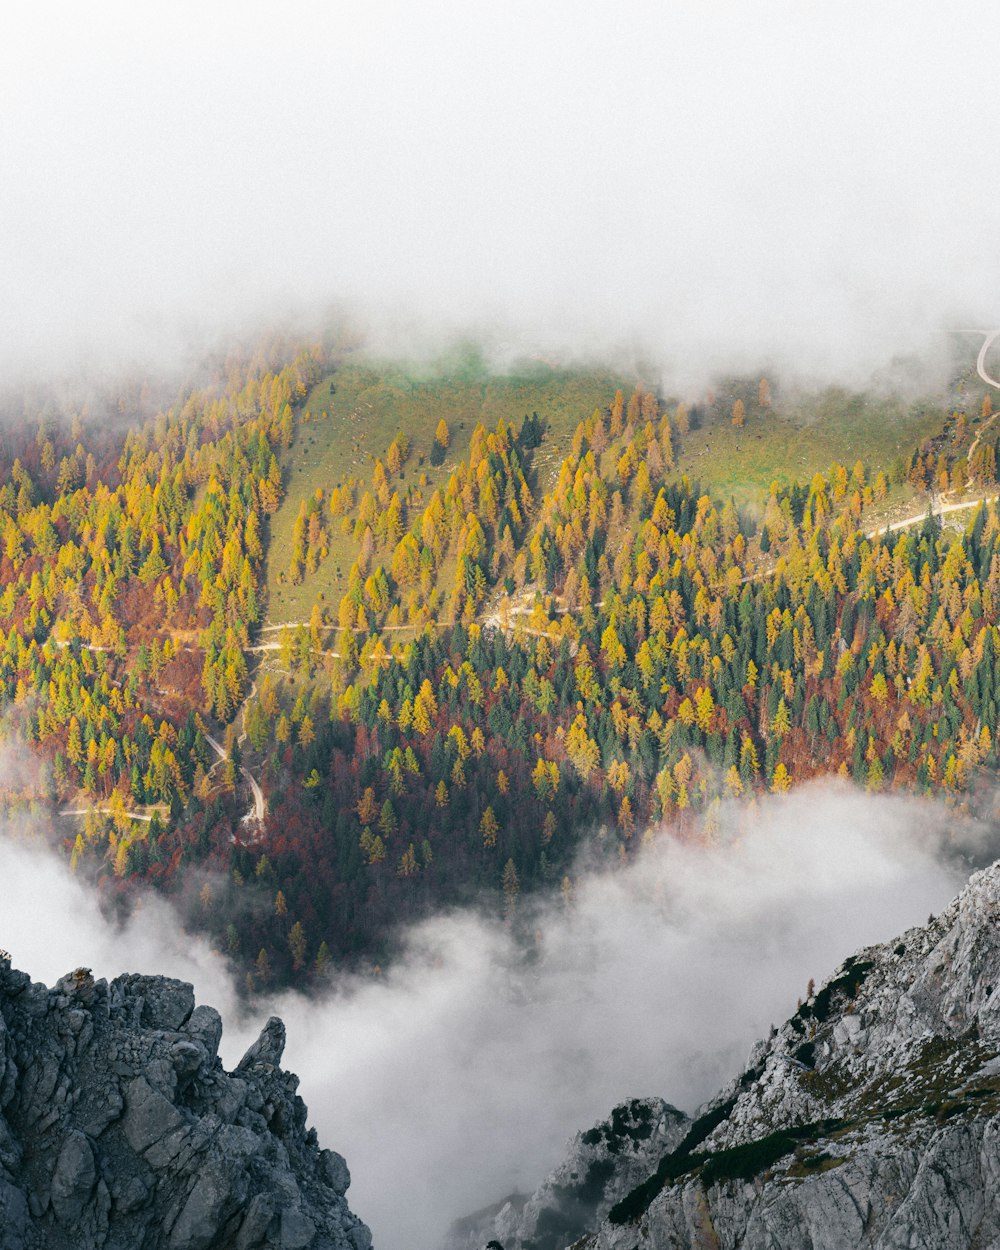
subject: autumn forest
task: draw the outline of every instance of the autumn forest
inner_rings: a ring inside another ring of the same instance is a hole
[[[2,796],[6,817],[43,823],[75,872],[93,881],[110,907],[127,908],[142,887],[162,892],[235,963],[248,993],[283,984],[316,985],[337,965],[370,971],[391,956],[397,926],[441,906],[476,899],[512,925],[532,891],[572,894],[575,858],[583,842],[611,860],[631,858],[646,839],[713,837],[720,808],[832,773],[864,789],[934,793],[967,812],[989,812],[1000,728],[1000,518],[992,395],[962,359],[946,394],[905,408],[888,449],[876,397],[825,396],[856,421],[839,457],[814,466],[766,461],[811,402],[766,377],[725,379],[701,397],[671,397],[636,379],[563,373],[535,363],[522,379],[475,375],[417,380],[336,344],[275,341],[233,354],[162,402],[137,385],[68,405],[46,396],[18,399],[0,439],[0,697],[10,759]],[[762,465],[757,490],[727,490],[734,454]]]

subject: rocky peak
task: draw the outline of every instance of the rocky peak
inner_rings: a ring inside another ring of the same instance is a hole
[[[457,1223],[451,1233],[451,1250],[460,1250],[489,1241],[505,1250],[560,1250],[596,1225],[625,1193],[646,1178],[664,1153],[673,1149],[684,1136],[691,1121],[681,1111],[658,1098],[635,1098],[616,1106],[607,1119],[569,1141],[565,1158],[530,1196],[514,1195],[468,1219]]]
[[[229,1250],[370,1250],[371,1235],[343,1198],[351,1179],[342,1156],[320,1148],[296,1091],[298,1079],[280,1068],[285,1026],[274,1016],[232,1074],[225,1071],[217,1054],[223,1026],[216,1010],[195,1003],[192,986],[164,977],[127,975],[108,983],[80,967],[49,989],[14,969],[4,951],[0,957],[0,1220],[4,1250]]]
[[[972,877],[958,898],[942,914],[886,943],[856,952],[782,1026],[753,1048],[745,1070],[690,1120],[638,1183],[621,1188],[617,1200],[591,1221],[589,1237],[567,1236],[545,1243],[524,1226],[494,1224],[486,1232],[502,1250],[557,1250],[574,1243],[581,1250],[689,1250],[710,1245],[717,1250],[838,1250],[842,1247],[934,1246],[938,1250],[1000,1244],[1000,972],[1000,863]],[[535,1217],[535,1230],[547,1219],[543,1211]],[[603,1157],[609,1167],[615,1155],[608,1149]],[[544,1201],[544,1184],[532,1199]]]

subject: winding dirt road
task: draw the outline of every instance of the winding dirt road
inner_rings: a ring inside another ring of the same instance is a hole
[[[994,341],[1000,338],[1000,328],[982,333],[986,336],[981,348],[977,360],[977,372],[982,380],[996,389],[1000,389],[1000,382],[985,371],[985,360],[988,352]]]
[[[993,345],[1000,337],[1000,328],[987,331],[969,331],[985,336],[976,360],[976,371],[981,380],[992,388],[1000,390],[1000,382],[987,371],[986,366],[987,355]],[[997,497],[996,492],[979,494],[971,499],[948,504],[942,504],[935,508],[932,501],[931,512],[933,516],[938,517],[958,511],[974,508],[983,502]],[[927,516],[927,510],[890,524],[881,526],[867,534],[867,538],[874,538],[881,534],[898,531],[923,522]],[[1000,414],[999,408],[979,430],[967,453],[967,461],[971,462],[972,457],[984,433]]]
[[[990,331],[981,331],[985,336],[978,355],[976,364],[977,374],[988,385],[1000,391],[1000,382],[987,372],[985,365],[987,355],[994,342],[1000,337],[1000,328]],[[984,432],[1000,414],[1000,410],[997,410],[982,427],[970,446],[967,459],[971,462],[972,456],[978,445]]]
[[[936,518],[958,511],[972,509],[984,502],[997,497],[995,493],[977,495],[971,499],[954,503],[936,506],[931,505],[931,515]],[[888,532],[894,532],[921,523],[926,520],[928,513],[926,509],[924,511],[898,521],[878,527],[866,535],[870,540]]]
[[[254,802],[254,809],[253,814],[258,824],[262,824],[265,816],[266,806],[263,793],[258,783],[246,767],[241,766],[240,771],[247,781],[252,791]],[[224,747],[211,735],[206,733],[205,738],[221,760],[225,760],[227,756]]]

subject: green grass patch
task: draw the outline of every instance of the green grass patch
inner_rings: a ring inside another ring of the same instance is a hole
[[[602,1142],[610,1154],[617,1154],[627,1142],[633,1146],[650,1138],[653,1130],[652,1111],[648,1103],[641,1100],[633,1100],[614,1108],[610,1120],[595,1127],[581,1135],[585,1145],[595,1146]],[[682,1118],[681,1112],[675,1112],[676,1118]]]
[[[785,1156],[793,1152],[801,1142],[811,1143],[850,1126],[848,1121],[831,1118],[804,1125],[792,1126],[736,1146],[708,1152],[695,1152],[684,1143],[661,1160],[655,1173],[616,1204],[609,1213],[609,1221],[614,1224],[632,1223],[644,1214],[653,1200],[663,1188],[684,1176],[697,1172],[703,1185],[707,1186],[729,1180],[750,1180],[764,1172]],[[732,1102],[724,1106],[731,1110]]]
[[[841,1165],[846,1161],[844,1157],[831,1155],[825,1151],[820,1151],[816,1153],[801,1156],[787,1169],[786,1176],[795,1179],[804,1179],[830,1171]]]
[[[403,491],[424,481],[420,488],[424,500],[447,481],[452,469],[468,455],[471,436],[477,422],[493,428],[500,417],[517,428],[525,416],[537,412],[546,425],[545,437],[533,457],[540,488],[549,484],[570,447],[576,426],[596,409],[609,406],[619,386],[628,393],[631,384],[607,371],[559,370],[537,363],[507,374],[492,374],[471,351],[422,371],[388,361],[360,360],[349,361],[313,389],[297,419],[294,445],[281,456],[286,497],[271,522],[267,564],[268,619],[274,623],[307,618],[317,598],[335,611],[357,552],[352,533],[344,533],[340,518],[328,521],[329,556],[296,586],[279,580],[291,563],[293,527],[302,501],[321,489],[326,493],[351,478],[368,484],[377,459],[382,458],[398,432],[403,431],[410,441],[409,456],[391,487]],[[430,464],[435,431],[441,418],[449,425],[450,443],[442,465]]]
[[[750,1180],[769,1168],[781,1158],[794,1151],[800,1142],[813,1141],[847,1125],[840,1119],[826,1119],[808,1125],[791,1127],[744,1144],[714,1152],[706,1157],[701,1167],[700,1176],[702,1183],[706,1186],[728,1180]]]
[[[408,458],[389,485],[403,497],[417,487],[411,511],[415,516],[467,453],[473,429],[479,421],[490,429],[501,417],[517,428],[525,416],[536,411],[546,425],[545,436],[532,456],[537,491],[551,487],[579,422],[610,403],[617,388],[630,395],[633,383],[606,370],[567,370],[533,362],[503,375],[492,372],[473,348],[426,366],[360,357],[350,358],[314,388],[297,419],[294,444],[282,457],[286,496],[271,523],[267,562],[268,619],[274,623],[307,618],[315,601],[335,611],[357,552],[352,530],[354,517],[327,519],[328,557],[295,586],[285,579],[291,561],[293,528],[302,500],[354,479],[359,498],[398,431],[411,443]],[[926,439],[942,433],[951,418],[945,404],[934,401],[908,403],[896,397],[831,388],[814,394],[785,393],[778,387],[771,408],[760,407],[755,386],[744,381],[722,384],[711,401],[692,408],[690,432],[678,436],[677,474],[685,473],[721,502],[732,496],[740,506],[759,513],[771,483],[809,482],[817,472],[827,474],[833,461],[851,468],[860,458],[872,479],[879,470],[889,471]],[[451,441],[442,464],[431,463],[435,429],[442,418],[448,426]],[[894,488],[883,510],[904,509],[913,492],[906,484]],[[745,400],[746,423],[739,429],[730,422],[735,398]]]
[[[740,507],[760,508],[773,480],[785,487],[796,481],[808,483],[817,472],[825,475],[834,461],[851,468],[860,458],[872,479],[880,469],[888,474],[897,458],[908,456],[919,443],[941,432],[950,414],[941,402],[929,401],[909,404],[898,398],[831,388],[815,394],[777,396],[771,409],[760,409],[748,388],[734,385],[721,389],[713,405],[694,410],[694,426],[682,440],[678,471],[699,479],[710,493],[724,500],[732,496]],[[743,396],[746,406],[746,423],[739,429],[731,421],[732,403]]]
[[[824,1024],[829,1018],[833,1004],[839,994],[849,1001],[856,997],[868,973],[875,965],[869,961],[861,961],[852,956],[845,961],[839,975],[829,981],[817,992],[812,1000],[802,1004],[796,1012],[793,1022],[811,1020]],[[812,1065],[811,1052],[808,1059],[803,1055],[796,1056]]]

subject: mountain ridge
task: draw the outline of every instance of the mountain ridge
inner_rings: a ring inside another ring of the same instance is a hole
[[[585,1250],[693,1250],[697,1247],[800,1250],[853,1246],[885,1248],[918,1245],[951,1248],[1000,1245],[1000,1173],[995,1164],[1000,1128],[1000,946],[1000,861],[976,874],[945,911],[886,943],[860,949],[800,1005],[793,1017],[753,1047],[745,1069],[685,1123],[683,1138],[663,1154],[640,1184],[623,1183],[611,1149],[595,1153],[589,1166],[607,1163],[605,1188],[591,1209],[589,1224],[552,1237],[559,1213],[553,1186],[580,1162],[580,1143],[600,1136],[602,1127],[577,1136],[566,1160],[523,1205],[531,1221],[506,1208],[468,1232],[482,1242],[488,1237],[506,1250],[559,1250],[571,1244]]]

